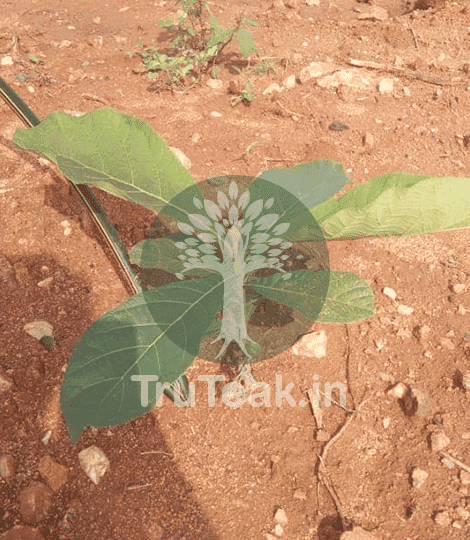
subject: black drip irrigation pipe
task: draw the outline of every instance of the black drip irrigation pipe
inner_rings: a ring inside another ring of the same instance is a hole
[[[88,186],[81,184],[70,183],[81,199],[87,210],[90,214],[112,252],[126,279],[126,284],[134,294],[142,292],[142,288],[138,280],[136,272],[130,263],[127,251],[123,245],[114,227],[108,218],[100,204],[97,200]],[[33,112],[5,81],[0,76],[0,93],[4,100],[24,123],[28,127],[34,127],[40,124],[40,120]]]
[[[114,227],[108,218],[100,204],[97,200],[88,186],[80,184],[78,185],[69,181],[73,188],[77,193],[90,214],[112,252],[126,279],[126,284],[134,295],[143,291],[136,274],[135,269],[131,266],[126,248],[123,245]],[[40,124],[40,120],[4,80],[0,76],[0,94],[6,102],[20,119],[24,122],[27,127],[34,127]],[[164,393],[174,401],[176,396],[184,403],[188,398],[189,387],[187,379],[185,375],[181,375],[169,388],[165,388]]]

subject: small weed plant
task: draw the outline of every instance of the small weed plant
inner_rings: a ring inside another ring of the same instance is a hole
[[[85,427],[123,424],[149,411],[160,400],[156,392],[143,404],[140,381],[153,381],[169,386],[178,381],[187,390],[186,372],[197,358],[238,366],[270,359],[292,346],[308,331],[313,321],[343,324],[362,320],[375,315],[374,295],[366,280],[352,273],[330,270],[327,243],[334,241],[410,235],[470,227],[470,179],[393,172],[353,187],[335,198],[349,180],[341,164],[319,159],[290,168],[266,170],[255,178],[223,175],[196,183],[164,141],[145,122],[112,109],[100,109],[77,118],[62,112],[52,113],[35,128],[16,130],[13,141],[17,146],[35,151],[51,160],[75,184],[92,184],[117,196],[142,205],[156,214],[161,227],[131,249],[130,261],[139,268],[143,290],[97,320],[83,335],[69,361],[61,392],[61,407],[74,445]],[[166,284],[151,276],[167,275]]]
[[[167,29],[173,40],[167,47],[167,54],[158,49],[155,45],[145,48],[139,47],[138,53],[142,59],[144,66],[135,70],[138,72],[147,72],[150,79],[158,79],[152,84],[152,89],[159,90],[166,88],[185,88],[188,83],[195,85],[199,82],[202,75],[210,71],[218,57],[226,46],[234,39],[238,42],[240,52],[246,57],[257,51],[253,36],[244,26],[257,27],[257,23],[241,15],[236,18],[235,26],[226,29],[221,26],[216,16],[214,16],[205,0],[177,0],[176,5],[180,8],[175,15],[171,18],[160,21],[159,27]]]

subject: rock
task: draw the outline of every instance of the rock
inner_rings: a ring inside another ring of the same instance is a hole
[[[394,88],[394,84],[393,79],[388,78],[384,78],[379,82],[378,89],[380,94],[389,94],[393,93]]]
[[[397,309],[398,313],[399,313],[403,315],[410,315],[413,313],[414,309],[405,305],[399,305]]]
[[[286,78],[283,82],[283,86],[287,89],[291,89],[295,87],[296,83],[296,76],[294,75],[290,75],[290,76]]]
[[[288,522],[288,520],[285,511],[281,508],[280,508],[275,512],[274,519],[275,521],[280,524],[284,526],[286,526]]]
[[[462,470],[461,470],[459,474],[460,482],[464,485],[469,485],[470,483],[470,473],[466,471]]]
[[[340,536],[340,540],[381,540],[380,538],[365,530],[360,527],[354,527],[352,531],[345,532]]]
[[[451,519],[447,511],[442,511],[436,513],[433,518],[435,523],[441,526],[446,527],[450,526],[451,522]]]
[[[273,93],[274,92],[281,92],[285,89],[281,87],[276,83],[272,83],[263,91],[263,95],[269,95]]]
[[[387,392],[387,396],[388,396],[395,399],[403,399],[403,398],[406,394],[408,390],[408,388],[405,384],[400,382],[393,387]]]
[[[276,537],[282,537],[284,533],[284,531],[282,525],[278,523],[279,524],[276,524],[274,529],[274,533]]]
[[[341,84],[345,87],[358,91],[366,90],[365,91],[372,89],[371,79],[364,77],[364,74],[360,71],[356,69],[350,69],[348,70],[341,70],[329,75],[319,78],[317,85],[323,88],[338,88]]]
[[[459,284],[452,285],[451,290],[456,294],[460,294],[466,290],[466,285],[464,284],[459,283]]]
[[[10,390],[13,384],[13,382],[0,368],[0,393],[6,392],[6,391]]]
[[[272,7],[275,9],[280,10],[284,10],[286,6],[285,5],[283,1],[284,0],[274,0]]]
[[[441,345],[447,349],[450,350],[455,350],[456,347],[452,340],[448,338],[441,338],[440,341]]]
[[[424,326],[418,326],[413,329],[413,335],[415,335],[415,337],[421,341],[422,341],[426,340],[429,336],[431,332],[431,328],[426,325],[422,325]]]
[[[393,374],[389,373],[385,370],[379,370],[378,375],[381,380],[390,384],[395,384],[395,380],[396,380]]]
[[[363,137],[362,141],[364,146],[367,147],[373,147],[375,143],[375,140],[373,136],[370,132],[366,132]],[[391,289],[387,287],[387,288],[384,289],[384,293],[388,296],[385,292],[385,289],[395,292]],[[396,292],[395,294],[395,298],[392,299],[396,299]]]
[[[46,278],[43,280],[37,283],[37,286],[48,290],[51,288],[53,281],[53,276]]]
[[[414,469],[412,473],[412,482],[414,487],[418,488],[422,487],[422,486],[429,476],[429,475],[430,474],[423,470],[419,469]]]
[[[382,339],[378,339],[374,341],[374,342],[378,351],[382,350],[385,346],[386,344],[386,340]]]
[[[191,161],[180,149],[173,147],[170,146],[170,148],[176,155],[184,167],[188,170],[190,170],[192,166],[192,162]]]
[[[39,471],[41,475],[47,482],[53,491],[57,491],[67,482],[68,472],[68,468],[56,462],[49,456],[44,456],[39,463]]]
[[[457,506],[454,510],[457,515],[461,518],[465,520],[469,520],[470,518],[470,512],[463,507],[461,506]]]
[[[294,500],[295,499],[300,500],[307,500],[307,494],[304,490],[300,489],[296,489],[293,495]]]
[[[4,478],[11,478],[15,473],[14,458],[10,455],[2,455],[0,458],[0,476]]]
[[[14,63],[13,58],[10,56],[4,56],[0,61],[0,65],[5,66],[12,66]]]
[[[299,79],[302,84],[313,78],[317,78],[325,75],[329,73],[333,73],[334,71],[338,70],[338,66],[336,64],[328,62],[311,62],[308,66],[304,67],[300,72]]]
[[[92,20],[94,24],[99,25],[101,22],[101,17],[99,16],[95,17]]]
[[[52,492],[47,486],[39,482],[32,482],[31,485],[21,491],[19,496],[20,508],[20,512],[23,519],[26,523],[35,524],[47,517],[51,502]]]
[[[292,348],[293,354],[313,358],[321,358],[326,356],[326,351],[327,337],[325,331],[314,332],[303,336]]]
[[[388,14],[387,10],[381,7],[377,6],[372,6],[361,13],[358,17],[359,20],[370,20],[383,21],[388,18]]]
[[[43,536],[34,528],[22,525],[17,525],[0,536],[0,540],[44,540]]]
[[[393,289],[389,287],[385,287],[382,292],[383,292],[384,295],[392,299],[392,300],[396,300],[397,296],[397,294],[394,289]]]
[[[217,118],[223,117],[222,116],[222,114],[216,111],[212,111],[210,114],[210,116]]]
[[[224,82],[218,79],[214,79],[210,78],[207,82],[207,86],[215,90],[219,91],[223,91],[224,87]]]
[[[444,432],[440,432],[430,434],[430,442],[431,448],[434,452],[438,452],[449,446],[450,442],[451,442],[449,438]]]
[[[466,371],[463,375],[462,378],[462,384],[465,389],[469,391],[470,391],[470,371]]]
[[[95,484],[98,484],[100,480],[108,470],[110,464],[108,459],[102,450],[94,445],[81,451],[78,456],[80,464],[87,475]]]

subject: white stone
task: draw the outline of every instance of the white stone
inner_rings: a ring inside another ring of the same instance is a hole
[[[276,537],[282,537],[284,533],[284,531],[282,525],[278,523],[278,524],[275,525],[274,534],[275,532]]]
[[[281,508],[279,508],[276,512],[274,516],[274,518],[276,522],[282,524],[280,525],[286,526],[288,522],[288,520],[285,511]]]
[[[387,78],[383,79],[379,82],[379,84],[378,89],[380,94],[390,94],[393,92],[394,88],[394,84],[393,79]]]
[[[170,148],[175,154],[178,158],[184,167],[188,170],[190,170],[192,166],[192,163],[190,159],[179,149],[174,147],[170,147]]]
[[[10,56],[5,56],[0,60],[0,64],[3,66],[12,66],[14,63],[13,58]]]
[[[430,474],[423,470],[419,469],[414,469],[412,473],[412,478],[413,486],[417,488],[423,487],[422,486],[429,476],[429,475]]]
[[[308,66],[304,67],[300,72],[299,77],[300,82],[303,84],[312,78],[317,78],[333,72],[337,70],[338,66],[336,64],[328,62],[311,62]]]
[[[466,390],[470,391],[470,371],[466,371],[463,375],[462,382],[463,385]]]
[[[87,475],[95,484],[98,484],[101,478],[102,478],[109,468],[110,464],[108,459],[102,450],[96,446],[91,446],[81,451],[78,456],[80,464]]]
[[[380,540],[378,537],[360,527],[354,527],[352,531],[345,532],[341,535],[340,540]]]
[[[402,399],[405,395],[407,391],[407,385],[404,385],[406,384],[400,382],[393,387],[387,392],[387,396],[388,396],[395,399]]]
[[[414,309],[405,305],[399,305],[397,309],[398,313],[399,313],[403,315],[410,315],[413,313]]]
[[[432,433],[430,437],[431,447],[432,451],[438,452],[449,446],[450,442],[451,442],[449,438],[445,433],[441,432],[436,432],[438,433]]]
[[[291,89],[295,87],[296,83],[296,79],[295,75],[290,75],[290,76],[286,78],[283,82],[283,86],[287,89]]]
[[[459,294],[465,291],[466,289],[466,285],[464,284],[459,283],[452,286],[452,292],[456,293],[454,294]]]
[[[281,87],[276,83],[272,83],[263,91],[263,95],[268,95],[273,93],[274,92],[281,92],[285,89]]]
[[[325,331],[314,332],[303,336],[292,348],[293,354],[313,358],[321,358],[326,356],[326,351],[327,337]]]
[[[213,111],[209,114],[213,117],[217,117],[216,118],[222,117],[222,114],[216,111]]]
[[[218,79],[214,79],[210,78],[207,82],[207,86],[215,90],[219,91],[223,91],[224,87],[224,82]]]
[[[393,289],[389,287],[385,287],[382,292],[383,292],[384,295],[392,299],[393,300],[395,300],[397,296],[397,294],[394,289]]]
[[[459,474],[460,482],[464,485],[469,485],[470,483],[470,473],[466,471],[462,470],[461,470]]]
[[[451,522],[451,519],[449,515],[446,511],[441,511],[443,512],[438,512],[434,515],[434,519],[435,523],[441,526],[446,527],[450,526]]]
[[[387,10],[379,6],[372,6],[361,13],[358,17],[359,20],[370,20],[383,21],[388,18],[388,14]]]

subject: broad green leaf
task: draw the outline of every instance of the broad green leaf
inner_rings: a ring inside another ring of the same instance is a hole
[[[174,242],[168,238],[160,238],[156,239],[150,238],[142,241],[135,245],[129,254],[130,262],[142,268],[150,268],[161,269],[174,274],[183,272],[185,268],[183,264],[185,262],[177,257],[185,253],[176,247]],[[185,273],[186,276],[207,276],[215,272],[202,269],[194,269]]]
[[[56,164],[71,181],[77,184],[91,184],[122,198],[138,203],[153,211],[158,212],[166,205],[182,190],[194,185],[194,180],[165,142],[146,122],[112,109],[99,109],[88,113],[80,117],[74,117],[62,112],[53,112],[37,126],[29,129],[19,129],[14,133],[13,141],[15,145],[34,151],[45,156]]]
[[[285,189],[290,192],[309,209],[314,207],[325,201],[341,190],[349,179],[342,165],[332,160],[319,160],[303,163],[291,168],[285,169],[281,168],[264,171],[259,177],[269,181]]]
[[[323,239],[322,231],[309,210],[305,205],[292,191],[269,180],[262,177],[257,177],[250,186],[250,202],[245,215],[261,200],[265,202],[274,198],[274,202],[269,209],[270,213],[280,215],[276,223],[278,225],[285,223],[289,224],[287,231],[282,236],[286,241],[295,242],[318,240],[320,244]],[[303,198],[308,198],[305,194]]]
[[[244,55],[242,56],[248,57],[252,53],[258,51],[253,37],[250,32],[243,28],[238,28],[236,38],[239,44],[240,52]]]
[[[292,308],[301,313],[312,321],[343,323],[358,321],[367,318],[375,313],[373,293],[365,280],[352,273],[344,273],[336,271],[326,271],[312,272],[308,270],[299,270],[292,273],[289,279],[283,281],[283,274],[276,274],[250,282],[250,286],[257,292],[265,297]]]
[[[335,240],[371,237],[402,236],[464,228],[470,226],[470,179],[466,178],[426,176],[395,172],[371,180],[352,189],[337,199],[329,200],[310,211],[324,232],[327,240]]]
[[[74,445],[85,426],[91,425],[96,427],[121,424],[130,421],[151,409],[156,403],[155,382],[149,384],[148,405],[143,407],[141,401],[141,383],[130,378],[134,375],[148,375],[157,376],[160,383],[176,381],[193,362],[198,352],[201,339],[223,302],[223,282],[219,275],[205,279],[175,283],[133,296],[115,309],[105,314],[88,329],[70,359],[62,388],[61,406]]]

